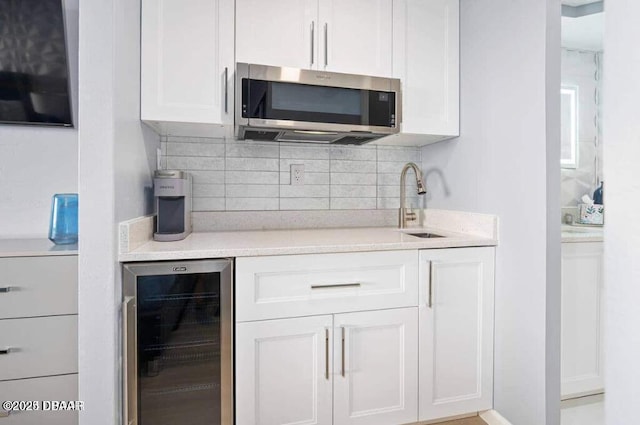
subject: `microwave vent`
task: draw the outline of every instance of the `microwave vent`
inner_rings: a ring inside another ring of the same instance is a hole
[[[371,135],[347,135],[338,139],[333,142],[334,144],[343,145],[361,145],[369,142],[374,140],[379,137]]]
[[[279,131],[250,130],[246,129],[243,135],[243,139],[258,141],[276,141],[280,133]]]

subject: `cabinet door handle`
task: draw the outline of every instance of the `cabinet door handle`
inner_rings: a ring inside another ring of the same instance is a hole
[[[329,330],[325,328],[325,379],[329,381]]]
[[[432,308],[433,302],[433,284],[435,277],[435,267],[436,263],[433,261],[431,261],[430,264],[429,282],[428,291],[428,304],[427,304],[429,308]]]
[[[10,286],[6,286],[8,287],[0,287],[0,293],[6,293],[11,292],[13,288]]]
[[[324,45],[325,49],[324,56],[325,67],[329,66],[328,65],[328,23],[325,23],[324,28]]]
[[[312,67],[314,63],[314,43],[315,25],[315,21],[312,21],[311,26],[311,49],[310,47],[311,55],[311,60],[310,62]]]
[[[228,67],[225,67],[224,78],[225,78],[225,82],[224,99],[225,104],[224,111],[225,109],[225,114],[228,114]]]
[[[355,283],[332,284],[322,285],[313,285],[312,284],[311,289],[318,289],[337,288],[348,288],[352,287],[352,288],[361,286],[361,283],[357,282],[353,282]]]
[[[5,355],[9,354],[12,350],[12,348],[8,347],[7,348],[1,349],[0,350],[0,355]]]
[[[341,377],[345,377],[345,326],[341,327]]]

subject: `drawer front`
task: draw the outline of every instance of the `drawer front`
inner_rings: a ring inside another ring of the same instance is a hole
[[[78,360],[77,316],[55,316],[50,317],[19,319],[8,319],[0,320],[0,350],[10,350],[5,354],[0,354],[0,380],[17,379],[61,374],[78,373]]]
[[[0,382],[0,401],[40,401],[40,410],[24,411],[12,411],[5,417],[1,416],[6,412],[0,408],[0,425],[74,425],[78,423],[78,411],[63,411],[43,410],[42,401],[78,401],[78,378],[77,374],[58,376],[16,380]]]
[[[323,254],[236,258],[236,318],[237,322],[378,309],[418,306],[418,250],[406,251],[389,251],[335,254]]]
[[[77,269],[77,256],[52,256],[48,257],[32,257],[0,258],[0,319],[68,314],[77,314],[77,290],[78,286]]]

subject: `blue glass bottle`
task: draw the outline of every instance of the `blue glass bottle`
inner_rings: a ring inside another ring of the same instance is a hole
[[[55,194],[53,197],[51,211],[49,231],[49,239],[56,244],[70,244],[77,243],[78,239],[78,194]]]

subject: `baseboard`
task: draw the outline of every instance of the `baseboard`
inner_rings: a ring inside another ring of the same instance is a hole
[[[513,425],[509,421],[502,416],[495,410],[487,410],[489,411],[481,412],[479,416],[489,425]]]

